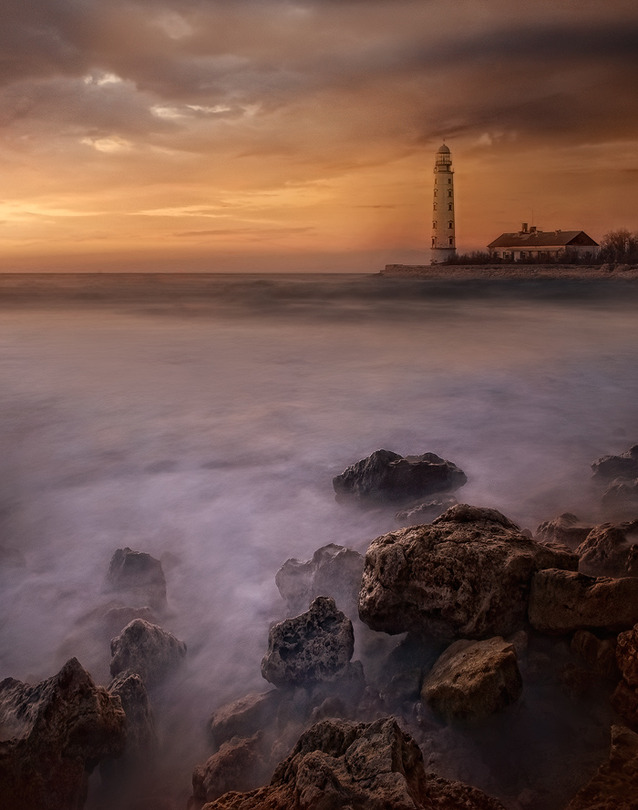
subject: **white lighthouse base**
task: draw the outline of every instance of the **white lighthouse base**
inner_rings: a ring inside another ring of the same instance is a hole
[[[431,248],[431,264],[438,264],[443,263],[449,259],[456,255],[456,248]]]

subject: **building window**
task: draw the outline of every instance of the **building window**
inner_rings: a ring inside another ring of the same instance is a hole
[[[435,210],[436,212],[437,208],[437,203],[435,202],[433,206],[433,210]]]
[[[448,193],[448,198],[452,198],[453,194],[452,190],[449,190]]]
[[[432,225],[433,229],[436,229],[437,227],[437,222],[435,221],[433,221]]]
[[[450,221],[448,223],[448,229],[452,229],[453,227],[453,223],[454,222]]]
[[[448,205],[448,210],[451,211],[453,210],[453,206],[450,202]]]
[[[448,180],[448,184],[451,185],[452,183],[452,178],[449,178]]]
[[[438,195],[438,193],[436,189],[434,191],[434,197],[437,197]]]
[[[454,241],[452,237],[449,237],[449,244],[452,248]]]

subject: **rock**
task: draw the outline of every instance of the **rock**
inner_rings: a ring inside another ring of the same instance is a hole
[[[111,696],[104,688],[98,687],[76,659],[72,657],[57,674],[33,687],[9,677],[0,683],[0,728],[2,732],[0,744],[0,807],[16,810],[79,810],[84,806],[88,784],[88,774],[102,758],[121,755],[126,739],[126,720],[119,698]]]
[[[605,523],[594,527],[577,549],[576,553],[580,556],[579,570],[590,575],[598,575],[621,576],[627,573],[628,563],[632,547],[638,540],[638,521],[634,520],[618,524]]]
[[[110,562],[107,580],[110,588],[124,595],[131,601],[133,606],[148,605],[156,609],[162,609],[166,603],[166,583],[161,562],[145,552],[132,551],[129,547],[116,550]]]
[[[395,519],[402,525],[418,525],[430,522],[441,515],[445,511],[458,503],[457,499],[451,495],[448,495],[413,504],[399,511],[395,515]]]
[[[638,690],[630,686],[622,679],[617,686],[611,697],[611,704],[614,710],[624,722],[634,731],[638,731]]]
[[[636,625],[630,630],[619,634],[617,638],[616,647],[616,660],[621,673],[625,681],[632,687],[638,687],[638,625]]]
[[[274,625],[269,631],[268,651],[262,661],[261,672],[265,679],[279,687],[297,686],[330,680],[345,673],[354,650],[354,635],[351,621],[337,609],[333,598],[317,597],[307,612]]]
[[[638,511],[638,478],[626,480],[619,478],[613,480],[602,495],[602,504],[606,512],[613,512],[617,514],[628,515],[636,514]]]
[[[556,543],[561,544],[572,550],[576,549],[585,539],[593,527],[580,522],[578,518],[572,513],[563,513],[558,517],[540,524],[537,528],[534,539],[542,543]]]
[[[512,633],[521,627],[525,619],[531,577],[536,570],[553,566],[576,567],[577,558],[570,553],[550,549],[521,534],[518,527],[496,510],[478,508],[460,504],[450,509],[429,525],[400,529],[373,540],[367,552],[359,602],[359,616],[370,628],[393,634],[407,631],[447,641],[460,637],[475,639]]]
[[[529,620],[533,627],[541,632],[565,634],[581,629],[602,629],[610,632],[627,629],[638,622],[638,580],[631,578],[592,577],[579,573],[555,569],[541,570],[533,576],[529,602]]]
[[[611,745],[609,761],[603,764],[592,779],[568,804],[565,810],[633,810],[638,806],[636,795],[636,787],[638,783],[638,734],[622,726],[611,726]]]
[[[616,478],[627,479],[633,479],[638,478],[638,445],[634,445],[631,449],[620,455],[608,455],[600,458],[591,465],[593,470],[594,478],[603,481],[611,481]]]
[[[513,645],[504,641],[500,636],[483,641],[460,640],[454,643],[440,656],[430,673],[426,676],[421,693],[424,700],[438,713],[448,719],[472,720],[484,718],[502,709],[519,698],[522,691],[522,681],[518,666],[516,653]]]
[[[334,598],[337,604],[349,615],[355,615],[364,561],[362,555],[355,551],[336,544],[329,544],[317,550],[311,560],[303,562],[296,559],[288,559],[275,575],[275,581],[281,595],[286,601],[289,609],[294,616],[307,608],[311,601],[318,596],[326,596]]]
[[[248,793],[229,793],[204,806],[203,810],[288,810],[297,807],[306,810],[388,810],[431,810],[449,808],[468,810],[503,810],[502,804],[474,788],[425,773],[421,751],[415,741],[401,730],[393,718],[383,718],[369,724],[348,722],[343,720],[327,720],[317,723],[302,735],[289,757],[278,766],[269,785]]]
[[[379,450],[374,452],[368,457],[350,466],[341,474],[333,479],[333,485],[337,496],[349,496],[364,500],[370,500],[380,502],[397,502],[414,500],[439,492],[455,490],[464,485],[467,479],[464,473],[454,464],[432,453],[403,457],[391,451]]]
[[[282,699],[282,692],[276,689],[263,693],[251,693],[222,707],[214,712],[210,720],[210,730],[213,741],[217,747],[233,737],[251,737],[259,730],[273,725]]]
[[[156,685],[163,680],[177,668],[186,654],[186,645],[170,633],[139,618],[129,623],[118,636],[111,640],[111,650],[112,658],[110,666],[111,675],[116,676],[124,672],[137,673],[148,686]]]
[[[108,688],[110,694],[119,697],[126,717],[127,731],[125,754],[128,760],[147,760],[156,750],[158,741],[152,712],[146,688],[142,679],[139,674],[126,672],[114,679]]]
[[[619,674],[618,666],[616,662],[616,638],[599,638],[588,630],[577,630],[571,641],[571,650],[577,655],[595,672],[602,677],[617,678]]]
[[[209,802],[231,790],[249,791],[257,787],[266,780],[270,774],[262,753],[262,735],[258,733],[249,738],[235,737],[224,743],[216,753],[211,756],[203,766],[198,766],[192,774],[193,799],[200,803]]]

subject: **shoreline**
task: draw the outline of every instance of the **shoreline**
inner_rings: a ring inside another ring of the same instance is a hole
[[[525,280],[565,280],[570,279],[582,281],[593,280],[620,280],[631,281],[638,280],[638,266],[631,266],[624,264],[581,265],[503,264],[465,265],[450,265],[444,264],[420,265],[389,264],[378,274],[387,278],[417,278],[443,280]]]

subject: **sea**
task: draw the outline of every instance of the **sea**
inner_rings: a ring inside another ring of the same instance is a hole
[[[167,581],[168,607],[161,624],[188,644],[187,662],[172,685],[159,726],[167,764],[165,773],[180,801],[189,795],[190,772],[209,755],[205,724],[213,709],[246,693],[270,688],[259,673],[270,624],[287,614],[273,577],[287,558],[309,559],[317,548],[332,542],[364,552],[372,539],[399,526],[393,510],[336,502],[331,480],[348,465],[382,448],[403,454],[436,453],[463,468],[469,481],[457,494],[459,501],[497,509],[532,533],[539,523],[568,511],[593,522],[604,519],[589,465],[601,455],[622,452],[638,442],[638,286],[618,280],[435,280],[374,275],[38,274],[0,278],[0,675],[35,683],[56,673],[66,660],[75,655],[100,684],[109,684],[109,641],[97,637],[93,620],[112,600],[104,585],[113,551],[127,546],[161,559]],[[483,765],[458,771],[493,788],[500,778]]]

